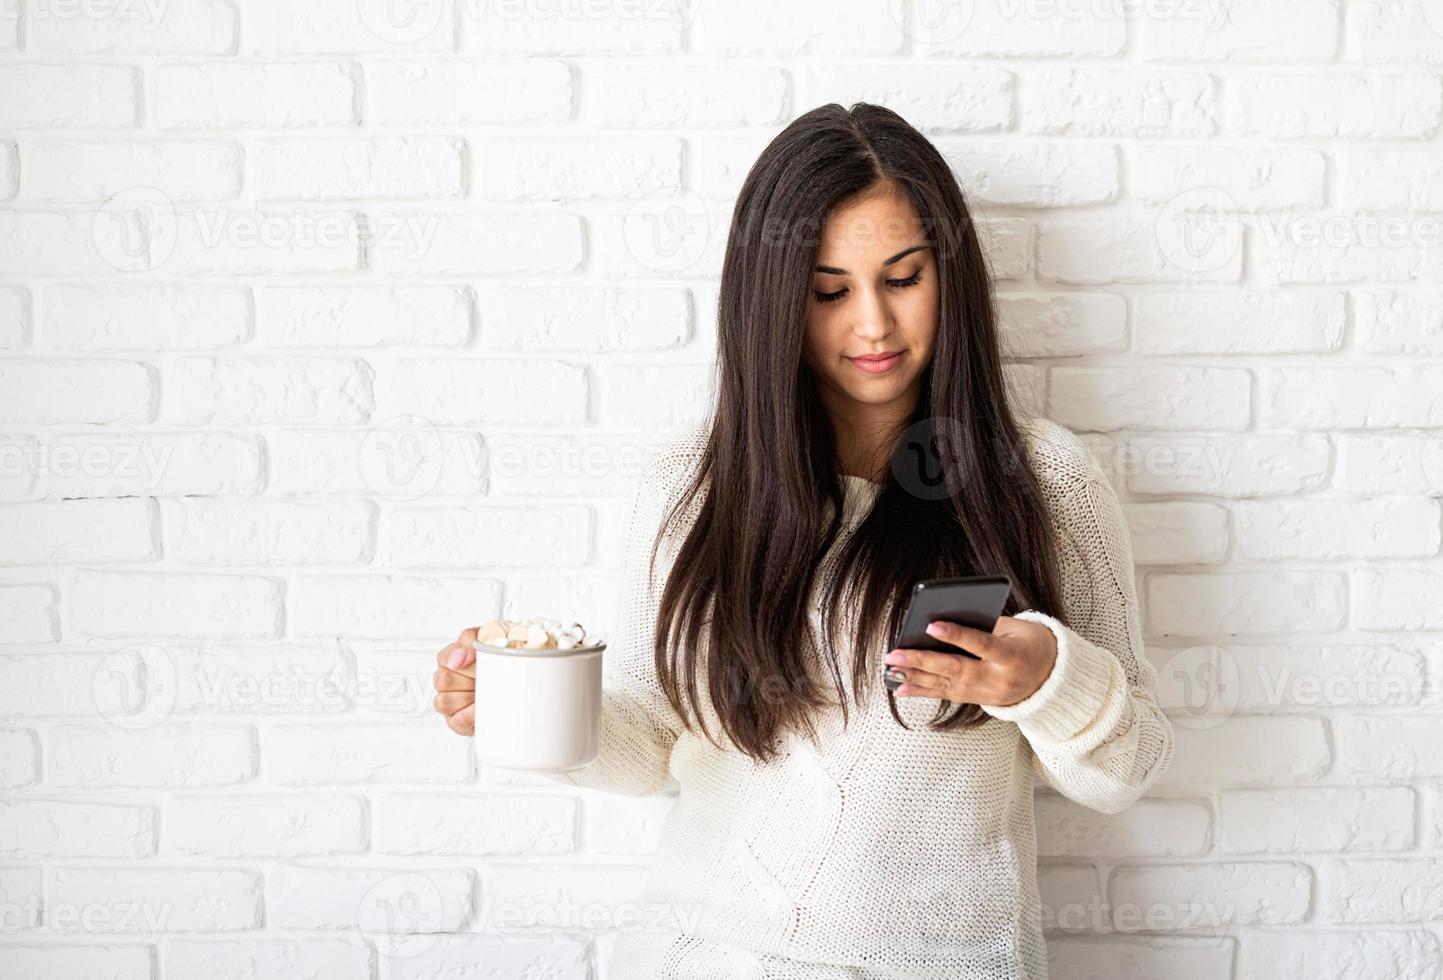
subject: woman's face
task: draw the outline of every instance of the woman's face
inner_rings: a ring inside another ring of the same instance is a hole
[[[918,380],[932,353],[938,316],[938,279],[935,258],[915,209],[900,191],[888,190],[832,211],[823,228],[806,318],[805,359],[817,376],[823,401],[831,412],[861,421],[881,414],[891,418],[905,418],[914,403]],[[865,360],[866,355],[889,355],[883,360]]]

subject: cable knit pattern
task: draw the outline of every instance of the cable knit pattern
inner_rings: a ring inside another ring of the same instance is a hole
[[[683,433],[660,452],[638,486],[623,563],[622,603],[608,650],[600,754],[586,768],[548,778],[573,785],[632,796],[653,794],[675,780],[680,792],[663,828],[642,903],[665,910],[665,922],[620,935],[609,974],[641,980],[732,978],[751,980],[939,980],[1048,977],[1037,890],[1033,776],[1081,805],[1112,814],[1133,803],[1171,762],[1174,732],[1154,699],[1156,673],[1144,657],[1130,541],[1116,493],[1076,435],[1045,418],[1022,423],[1031,461],[1044,486],[1059,543],[1064,601],[1074,628],[1037,609],[1017,615],[1046,625],[1057,637],[1057,658],[1050,676],[1029,698],[1009,706],[982,706],[990,719],[966,731],[937,733],[924,728],[940,703],[933,698],[898,697],[898,711],[914,730],[904,730],[891,718],[882,684],[844,727],[839,707],[819,716],[820,751],[800,735],[785,739],[783,756],[763,766],[734,751],[720,752],[699,734],[686,733],[656,684],[651,643],[660,589],[699,500],[683,514],[683,525],[662,546],[652,587],[645,582],[648,551],[665,509],[683,489],[705,443],[702,426]],[[843,516],[848,532],[864,517],[881,485],[847,476]],[[875,673],[886,650],[866,651]],[[816,591],[811,620],[822,634]],[[830,570],[839,548],[823,559]]]

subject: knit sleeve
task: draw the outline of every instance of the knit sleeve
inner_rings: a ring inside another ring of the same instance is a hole
[[[603,685],[598,756],[583,769],[549,775],[554,781],[636,798],[655,794],[668,783],[670,753],[683,726],[658,686],[653,651],[653,637],[660,597],[678,542],[674,532],[658,548],[654,579],[647,582],[651,546],[667,509],[683,486],[687,457],[665,448],[645,470],[635,492],[623,550],[621,589],[611,635],[603,655]]]
[[[1064,796],[1100,812],[1115,813],[1133,804],[1170,764],[1174,746],[1173,727],[1155,700],[1156,672],[1144,655],[1131,544],[1118,496],[1096,468],[1067,478],[1051,502],[1059,529],[1065,600],[1074,628],[1039,610],[1023,610],[1015,618],[1046,624],[1056,637],[1057,655],[1052,671],[1041,687],[1021,702],[1005,706],[978,706],[993,717],[1017,724],[1033,750],[1035,771]]]

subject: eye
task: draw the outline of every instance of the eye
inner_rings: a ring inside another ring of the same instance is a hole
[[[905,279],[893,279],[887,280],[887,284],[895,288],[905,288],[915,285],[921,281],[921,269]],[[847,292],[846,288],[832,293],[815,292],[814,294],[818,302],[827,303],[841,299]]]

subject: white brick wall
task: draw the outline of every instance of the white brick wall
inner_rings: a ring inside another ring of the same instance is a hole
[[[1443,768],[1436,700],[1442,645],[1443,333],[1443,4],[1435,0],[1197,0],[1193,2],[604,2],[429,0],[388,10],[388,0],[19,0],[0,6],[0,937],[0,975],[130,980],[597,976],[615,933],[553,924],[570,903],[615,913],[634,898],[671,799],[615,799],[485,770],[430,711],[432,655],[462,628],[496,615],[567,614],[607,627],[631,482],[659,437],[707,408],[716,283],[733,195],[762,145],[797,114],[825,101],[888,103],[933,137],[969,193],[997,282],[1011,378],[1032,410],[1081,432],[1126,502],[1151,659],[1179,736],[1174,766],[1144,801],[1107,818],[1039,791],[1040,879],[1056,976],[1431,978],[1443,971]],[[660,214],[679,205],[714,232],[662,253],[650,238]],[[540,925],[500,929],[517,912]]]

